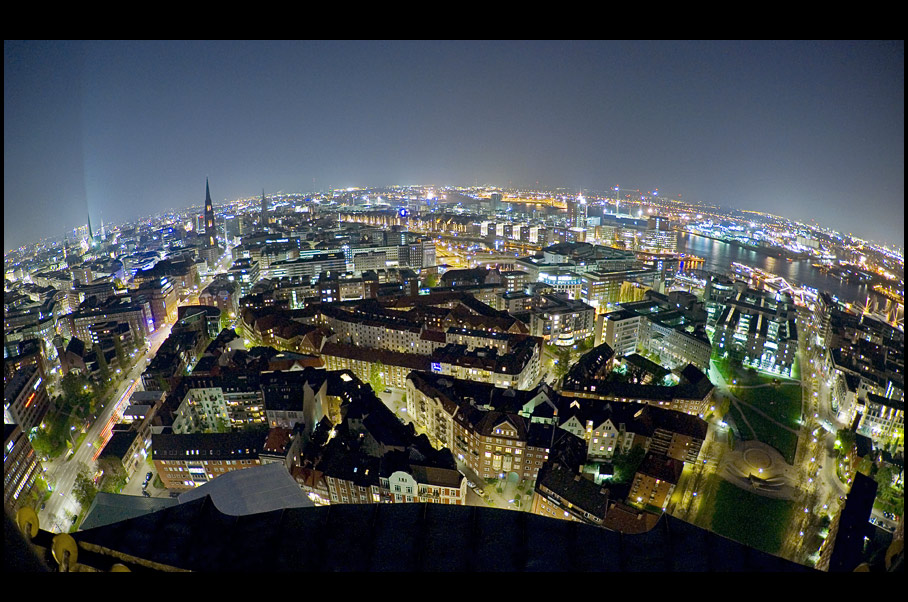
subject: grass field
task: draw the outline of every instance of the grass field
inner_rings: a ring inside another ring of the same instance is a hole
[[[744,406],[741,411],[745,412],[748,422],[755,431],[756,439],[771,446],[780,452],[789,464],[794,464],[798,438],[796,434],[786,430],[757,413]],[[738,423],[742,434],[750,434],[749,429],[743,428]]]
[[[712,529],[715,533],[771,554],[777,555],[782,545],[786,530],[794,515],[794,507],[793,502],[759,496],[743,490],[724,480],[719,485],[715,498],[712,519]]]
[[[802,392],[800,383],[787,379],[778,378],[736,365],[726,359],[716,360],[716,366],[722,374],[735,397],[752,405],[779,423],[797,431],[801,417],[801,398]],[[793,463],[797,444],[797,435],[777,425],[746,406],[742,406],[739,412],[733,407],[730,411],[737,423],[742,436],[749,438],[752,434],[740,418],[740,414],[744,413],[755,432],[756,439],[768,444],[780,451],[789,463]]]

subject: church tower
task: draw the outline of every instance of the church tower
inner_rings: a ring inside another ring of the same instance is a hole
[[[97,241],[94,236],[92,231],[90,219],[90,211],[87,215],[88,219],[88,235],[89,233],[88,241],[89,247],[93,247],[97,246]]]
[[[264,227],[268,222],[268,208],[266,199],[264,189],[263,190],[261,205],[261,225]]]
[[[208,239],[208,247],[212,247],[216,246],[216,241],[213,208],[209,189],[208,178],[206,178],[206,194],[204,215],[205,223],[205,234]]]

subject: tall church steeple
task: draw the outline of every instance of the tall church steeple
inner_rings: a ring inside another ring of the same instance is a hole
[[[205,222],[205,233],[208,238],[208,246],[212,247],[216,246],[213,208],[209,188],[208,178],[206,176],[206,193],[204,218]]]
[[[93,247],[97,246],[97,241],[94,235],[91,227],[90,216],[90,212],[87,212],[89,237],[88,240],[89,247]]]
[[[262,226],[266,225],[268,221],[268,213],[267,202],[265,196],[265,192],[263,188],[261,204],[261,222]]]

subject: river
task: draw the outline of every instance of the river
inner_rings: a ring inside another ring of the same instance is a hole
[[[790,262],[783,258],[772,257],[717,240],[680,231],[678,238],[678,252],[688,253],[705,259],[703,270],[727,274],[732,263],[736,262],[755,267],[782,277],[790,282],[814,288],[821,292],[828,291],[842,301],[864,303],[869,295],[880,303],[880,307],[885,306],[886,298],[873,291],[869,285],[845,282],[836,277],[824,273],[811,266],[812,260],[795,260]]]

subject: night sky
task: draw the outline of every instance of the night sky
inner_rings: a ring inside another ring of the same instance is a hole
[[[777,214],[878,241],[904,245],[904,42],[430,42],[8,42],[4,42],[4,250],[86,224],[86,202],[95,227],[203,202],[207,176],[215,203],[268,192],[309,192],[341,187],[404,184],[489,185],[589,190],[658,188],[661,195]]]

